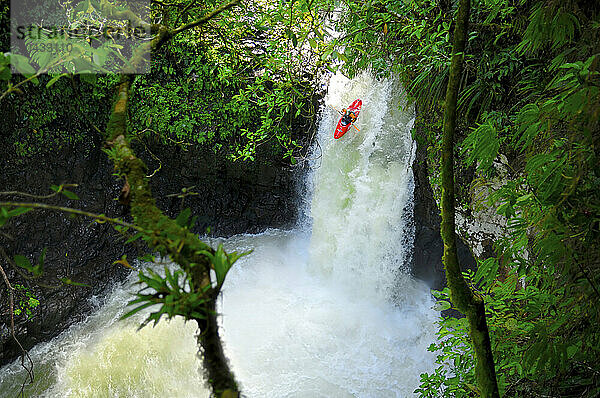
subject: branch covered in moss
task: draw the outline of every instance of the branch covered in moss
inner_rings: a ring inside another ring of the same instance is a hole
[[[218,284],[213,287],[209,270],[214,269],[218,273],[216,261],[210,256],[216,252],[188,229],[179,225],[160,211],[157,207],[146,176],[146,166],[132,151],[127,133],[127,110],[128,92],[130,83],[128,77],[124,77],[118,89],[113,109],[107,128],[107,152],[114,164],[117,172],[125,181],[126,200],[130,202],[131,212],[136,225],[147,231],[152,231],[147,241],[149,246],[163,255],[167,255],[184,270],[189,279],[191,292],[204,298],[200,307],[191,311],[203,315],[189,317],[197,321],[200,328],[199,342],[202,347],[204,368],[215,395],[233,397],[238,396],[238,388],[233,374],[230,370],[224,354],[218,331],[216,308],[216,301],[220,288]],[[236,260],[232,259],[230,265]]]
[[[454,167],[453,152],[457,101],[463,66],[463,57],[468,27],[470,0],[460,0],[454,35],[453,51],[445,102],[442,159],[442,216],[441,233],[444,244],[443,261],[446,273],[447,283],[450,288],[452,301],[456,308],[468,317],[470,334],[477,361],[476,370],[476,376],[481,396],[485,398],[495,398],[499,396],[494,363],[487,324],[483,299],[472,291],[462,275],[457,255],[455,226]]]

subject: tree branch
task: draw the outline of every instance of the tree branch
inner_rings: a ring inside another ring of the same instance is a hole
[[[175,25],[177,25],[179,21],[184,15],[184,14],[192,8],[195,4],[197,0],[191,0],[187,6],[180,12],[174,24]]]
[[[231,8],[240,3],[241,0],[232,0],[228,2],[213,10],[204,16],[197,20],[187,24],[181,26],[172,31],[172,35],[174,35],[197,26],[204,24],[215,17],[222,12],[227,10]]]
[[[450,72],[445,101],[442,152],[442,214],[441,233],[444,244],[443,259],[448,286],[450,287],[452,301],[456,308],[467,316],[469,323],[469,332],[475,352],[477,362],[475,371],[480,393],[483,398],[499,398],[495,369],[486,318],[483,298],[473,292],[462,275],[457,255],[455,224],[454,167],[453,153],[454,149],[454,136],[456,125],[456,112],[458,95],[463,66],[463,59],[467,33],[468,29],[470,0],[460,0],[454,35]]]
[[[152,239],[148,240],[148,245],[162,254],[167,255],[183,269],[190,278],[190,286],[193,292],[203,295],[207,300],[200,312],[207,316],[193,318],[198,323],[200,330],[198,339],[203,351],[203,361],[207,379],[211,386],[214,394],[219,397],[237,397],[239,390],[233,374],[229,368],[219,336],[216,309],[216,301],[219,291],[212,287],[210,274],[211,262],[203,252],[215,253],[213,249],[188,230],[179,226],[176,222],[165,215],[157,208],[146,175],[146,166],[134,153],[130,147],[127,135],[127,112],[128,92],[130,83],[128,75],[123,77],[117,92],[112,113],[107,127],[106,142],[110,149],[109,154],[118,172],[130,186],[130,207],[135,223],[145,230],[151,232]]]
[[[64,212],[74,214],[80,215],[92,218],[96,220],[101,220],[104,222],[109,222],[113,224],[117,224],[137,230],[143,233],[145,230],[136,225],[129,223],[123,221],[117,218],[108,217],[104,215],[100,215],[89,212],[71,208],[51,205],[40,203],[18,202],[0,202],[0,206],[17,207],[32,208],[52,210]]]
[[[57,190],[50,194],[46,195],[36,195],[24,192],[14,191],[0,192],[0,195],[11,196],[21,196],[28,197],[36,199],[48,199],[53,197],[59,194],[62,190],[62,188],[67,187],[76,187],[79,185],[77,184],[62,184]]]

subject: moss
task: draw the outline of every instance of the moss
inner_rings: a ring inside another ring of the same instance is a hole
[[[125,136],[127,123],[127,102],[129,85],[129,81],[126,77],[119,85],[117,90],[116,97],[114,101],[114,107],[109,119],[106,129],[107,142],[113,141],[120,135]]]

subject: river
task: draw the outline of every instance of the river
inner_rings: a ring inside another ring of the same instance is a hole
[[[297,227],[292,230],[270,230],[258,235],[240,235],[225,239],[212,239],[211,244],[223,243],[230,250],[253,250],[252,254],[241,259],[228,275],[219,304],[226,353],[245,396],[270,398],[299,397],[412,397],[421,373],[434,369],[434,355],[426,350],[434,340],[438,313],[432,309],[433,302],[427,285],[409,276],[408,262],[414,238],[412,212],[414,188],[411,167],[415,149],[410,133],[415,114],[407,105],[402,88],[392,80],[377,81],[366,72],[351,81],[340,75],[332,76],[320,119],[318,142],[311,154],[311,171],[307,176],[305,197],[289,199],[299,201],[302,215]],[[105,297],[97,298],[98,310],[51,341],[37,346],[30,352],[35,364],[36,382],[24,390],[28,397],[208,397],[208,391],[202,378],[201,362],[197,357],[196,324],[176,319],[136,331],[142,315],[122,321],[118,320],[134,290],[132,278]],[[332,108],[340,109],[356,98],[363,99],[363,107],[356,126],[338,141],[332,138],[339,115]],[[0,369],[0,397],[15,397],[25,374],[17,362]]]

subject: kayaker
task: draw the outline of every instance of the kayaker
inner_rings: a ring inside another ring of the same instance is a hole
[[[354,123],[357,118],[353,112],[351,111],[347,111],[346,107],[345,109],[344,107],[342,110],[343,115],[342,120],[342,122],[346,125],[350,123]]]

